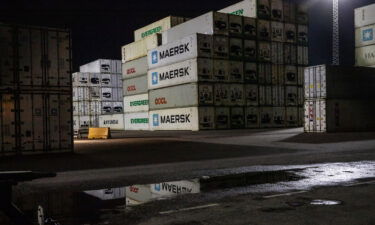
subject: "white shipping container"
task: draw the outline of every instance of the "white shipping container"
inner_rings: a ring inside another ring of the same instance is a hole
[[[89,115],[100,115],[102,112],[102,102],[100,101],[90,101]]]
[[[89,73],[84,73],[79,72],[75,73],[75,81],[74,86],[88,86],[89,84]]]
[[[355,29],[355,47],[360,47],[370,45],[374,45],[375,43],[374,34],[375,29],[375,25],[371,25],[367,26],[358,28]]]
[[[150,110],[164,109],[169,108],[181,108],[195,106],[209,105],[213,105],[213,89],[212,85],[208,84],[201,84],[191,83],[187,84],[153,90],[149,91],[150,105]]]
[[[150,69],[154,68],[169,65],[178,62],[199,57],[205,57],[212,58],[212,53],[213,41],[212,36],[208,35],[198,34],[193,34],[177,40],[153,49],[148,52],[148,65]]]
[[[126,62],[140,58],[146,56],[148,51],[155,48],[161,44],[161,35],[159,34],[155,34],[148,36],[143,39],[134,42],[126,45],[122,47],[122,63],[126,63]]]
[[[371,46],[367,46],[356,48],[355,51],[355,65],[358,66],[374,66],[375,64],[375,45],[369,45]]]
[[[182,84],[187,83],[191,83],[201,81],[212,81],[213,69],[213,61],[210,59],[198,58],[194,58],[196,59],[191,59],[166,66],[153,69],[148,71],[148,89],[154,89]]]
[[[194,33],[198,33],[211,35],[215,34],[228,35],[228,28],[229,30],[228,21],[228,15],[223,13],[213,12],[209,12],[198,17],[191,19],[186,22],[176,26],[162,33],[162,37],[163,45],[174,42]]]
[[[354,10],[354,14],[355,26],[357,28],[373,24],[375,24],[375,4],[371,4],[363,7],[357,8]]]
[[[127,113],[124,115],[125,129],[126,130],[149,130],[149,112],[137,112],[135,113]]]
[[[153,34],[160,33],[161,33],[173,27],[186,21],[186,19],[181,17],[171,16],[169,16],[145,26],[134,31],[134,40],[137,41],[142,39]]]
[[[89,73],[89,86],[97,86],[95,87],[101,86],[101,74],[97,73]]]
[[[123,102],[124,100],[125,113],[136,112],[148,111],[149,109],[149,94],[147,93],[145,94],[136,95],[130,96],[125,96]]]
[[[109,128],[112,130],[124,130],[124,114],[115,114],[111,115],[100,115],[99,118],[99,127],[106,128],[108,127]]]
[[[73,89],[75,89],[76,97],[76,99],[79,101],[86,101],[90,100],[90,87],[78,87]]]
[[[123,81],[123,86],[124,96],[136,95],[138,94],[147,93],[148,89],[148,82],[147,75],[143,75],[145,76],[134,77],[136,78],[128,79]]]
[[[162,110],[150,111],[149,116],[149,122],[151,130],[187,130],[198,131],[200,127],[199,122],[198,107],[189,107],[191,108],[186,108],[168,109]]]
[[[125,79],[129,79],[134,77],[143,75],[147,73],[148,69],[147,57],[143,57],[138,59],[130,61],[127,62],[122,64],[122,78]]]
[[[102,113],[100,114],[112,114],[113,112],[113,102],[111,102],[103,101],[102,104]]]
[[[118,74],[122,72],[120,71],[119,71],[117,66],[116,64],[118,60],[103,59],[99,59],[81,66],[80,67],[80,72],[87,73],[99,73],[114,74]]]
[[[102,87],[113,87],[116,82],[115,79],[116,79],[115,76],[114,76],[110,74],[101,74],[101,78],[100,82]]]
[[[113,101],[114,97],[113,99],[113,89],[111,88],[101,88],[101,100],[104,101]]]
[[[124,109],[123,102],[113,102],[113,112],[114,114],[118,114],[121,113],[121,115],[124,111]]]
[[[245,0],[227,7],[218,11],[218,12],[231,14],[248,17],[255,18],[257,17],[257,11],[256,4],[256,0]]]

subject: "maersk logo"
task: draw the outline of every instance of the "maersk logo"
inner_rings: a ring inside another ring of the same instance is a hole
[[[153,126],[159,126],[159,115],[157,114],[153,114]]]
[[[158,52],[157,51],[153,51],[151,54],[152,60],[152,64],[154,64],[158,63]]]
[[[156,184],[155,183],[154,188],[156,191],[160,191],[161,189],[161,185],[160,184]]]
[[[158,72],[153,72],[152,75],[152,85],[157,85],[158,83]]]
[[[373,29],[371,28],[369,29],[363,30],[363,41],[372,41],[373,39]]]

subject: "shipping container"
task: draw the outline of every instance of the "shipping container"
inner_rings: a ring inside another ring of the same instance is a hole
[[[255,18],[243,17],[243,34],[244,38],[249,39],[256,39],[257,35],[257,27],[256,29],[257,20]]]
[[[286,123],[285,125],[286,114],[285,107],[273,107],[273,112],[272,123],[273,127],[285,127]]]
[[[272,84],[272,65],[267,63],[258,63],[258,80],[259,84]]]
[[[286,126],[289,127],[298,127],[299,124],[298,119],[299,118],[298,111],[298,107],[286,107]]]
[[[269,86],[259,85],[259,105],[262,106],[272,106],[272,86]]]
[[[259,104],[259,94],[258,85],[252,84],[246,84],[244,88],[245,94],[244,93],[245,102],[247,106],[258,106]]]
[[[228,107],[215,107],[215,123],[216,129],[229,129],[230,127],[230,108]]]
[[[194,34],[189,36],[184,37],[176,41],[170,42],[169,43],[153,49],[148,52],[148,65],[150,69],[168,65],[178,62],[199,57],[204,57],[211,58],[213,53],[212,49],[213,47],[213,41],[212,36],[208,35],[200,34]]]
[[[69,89],[71,85],[71,35],[69,30],[61,29],[37,27],[0,24],[0,65],[2,65],[0,69],[0,86],[6,86],[9,88],[23,87],[41,89],[42,87],[47,88],[57,88],[64,87]]]
[[[149,130],[149,113],[147,112],[138,112],[134,113],[126,113],[124,116],[125,131],[126,130]]]
[[[148,68],[147,57],[143,57],[135,60],[129,61],[125,63],[122,64],[122,78],[124,79],[128,79],[146,74],[148,70]]]
[[[122,63],[123,63],[143,57],[147,56],[148,51],[157,47],[162,43],[160,34],[155,34],[148,36],[145,38],[126,45],[122,47]]]
[[[299,45],[303,45],[307,46],[308,44],[308,26],[306,25],[298,25],[297,28],[298,32],[297,33],[297,42]]]
[[[286,85],[297,85],[298,81],[297,68],[296,66],[292,66],[286,65],[288,66],[285,66],[284,76],[283,80],[284,80]]]
[[[283,43],[273,42],[271,44],[271,62],[274,64],[284,64],[284,47]]]
[[[210,106],[208,110],[204,107],[191,107],[187,108],[180,108],[149,111],[149,122],[151,130],[190,130],[195,131],[214,128],[214,108]]]
[[[284,85],[285,81],[284,77],[285,75],[285,66],[283,65],[277,65],[273,64],[272,67],[272,84],[275,85]]]
[[[186,21],[186,19],[182,17],[170,16],[169,16],[145,26],[134,31],[134,40],[137,41],[156,33],[161,33],[173,27]]]
[[[227,7],[218,11],[218,12],[225,13],[242,16],[246,17],[257,18],[257,4],[256,0],[244,0],[240,2]]]
[[[373,84],[375,83],[375,68],[363,67],[334,66],[333,66],[319,65],[320,66],[307,67],[305,70],[305,99],[319,98],[336,99],[369,99],[375,96],[374,88]]]
[[[207,81],[213,81],[213,63],[212,59],[200,58],[194,58],[166,66],[153,69],[148,71],[148,89],[155,89],[159,88],[172,86],[180,84]]]
[[[282,21],[284,20],[283,13],[283,0],[270,0],[271,15],[271,19],[274,20],[278,21]]]
[[[228,106],[230,103],[230,84],[223,84],[215,83],[214,88],[214,102],[215,106]]]
[[[102,101],[90,101],[89,104],[89,113],[87,114],[82,114],[85,115],[100,115],[102,111]],[[72,102],[74,103],[72,104],[76,103],[76,102]],[[81,102],[77,102],[78,103],[79,103]]]
[[[110,128],[110,130],[124,130],[124,114],[114,114],[112,115],[100,115],[99,118],[99,127],[104,128]]]
[[[231,125],[231,129],[236,129],[245,128],[245,115],[244,108],[242,107],[232,107],[230,110],[231,115],[230,120]]]
[[[271,41],[280,42],[284,42],[284,24],[282,22],[278,22],[272,21],[271,24]]]
[[[149,94],[147,93],[143,94],[129,96],[125,96],[123,101],[124,103],[124,109],[125,113],[137,112],[148,111],[149,109]]]
[[[247,83],[258,83],[258,76],[257,65],[256,63],[246,62],[244,64],[244,82]]]
[[[271,43],[269,42],[265,42],[261,41],[263,42],[258,42],[258,61],[261,62],[271,62]]]
[[[229,61],[229,80],[230,82],[234,82],[243,83],[244,81],[244,65],[242,61]]]
[[[80,66],[80,72],[83,73],[92,73],[111,74],[120,74],[122,70],[118,70],[117,63],[121,61],[117,60],[103,59],[99,59],[92,62]]]
[[[293,65],[297,64],[297,47],[295,45],[289,44],[284,44],[284,64],[289,65]]]
[[[227,60],[213,60],[213,80],[217,82],[228,82],[230,77],[229,76],[229,61]]]
[[[358,131],[375,131],[375,120],[373,119],[375,107],[375,102],[372,100],[367,100],[321,99],[317,99],[315,100],[307,100],[305,103],[305,132],[343,132],[349,131],[353,132]]]
[[[102,107],[101,114],[113,114],[113,102],[103,101],[101,105],[102,105]]]
[[[283,11],[284,21],[287,23],[295,23],[296,21],[296,4],[291,0],[283,0]]]
[[[219,36],[215,35],[214,37],[213,35],[213,58],[218,59],[228,59],[230,51],[230,48],[228,48],[229,44],[229,38],[225,36]]]
[[[229,39],[229,57],[232,59],[242,59],[243,57],[244,48],[243,44],[243,40],[240,38],[236,38],[232,37],[230,38]]]
[[[89,81],[88,85],[90,86],[99,87],[101,86],[101,74],[95,73],[89,73]]]
[[[243,32],[243,17],[239,15],[231,14],[228,16],[229,34],[231,36],[242,36]]]
[[[271,11],[270,0],[258,0],[257,5],[257,18],[264,19],[270,19],[271,15]]]
[[[303,24],[307,25],[309,23],[308,12],[308,4],[304,3],[297,3],[296,8],[296,22],[299,24]]]
[[[244,106],[245,104],[244,89],[244,85],[242,84],[230,84],[229,91],[229,105],[232,106]]]
[[[163,45],[177,41],[189,35],[196,33],[206,34],[211,35],[216,34],[225,35],[227,36],[229,32],[228,19],[228,15],[224,13],[214,12],[209,12],[198,17],[191,19],[184,23],[178,25],[162,33],[162,40]]]
[[[271,22],[267,20],[258,20],[257,23],[257,36],[258,40],[270,41],[271,39]]]
[[[129,79],[123,81],[123,86],[124,96],[136,95],[144,93],[147,93],[148,89],[148,76],[146,75],[142,76],[136,77],[135,78]]]
[[[164,109],[171,108],[181,108],[195,106],[213,105],[214,101],[213,96],[213,86],[210,84],[205,84],[189,83],[191,84],[186,84],[170,87],[153,90],[150,90],[149,94],[150,104],[150,110]]]
[[[259,111],[259,107],[246,107],[245,110],[245,122],[246,128],[259,128],[260,124]]]
[[[298,68],[297,66],[297,70],[298,84],[300,86],[304,86],[305,82],[304,81],[304,72],[306,67],[299,66]]]
[[[75,72],[77,73],[73,73],[72,77],[74,78],[71,78],[75,81],[73,81],[73,85],[74,87],[83,86],[89,86],[89,73],[85,73]]]
[[[298,106],[303,106],[304,104],[304,96],[305,98],[304,93],[304,88],[302,87],[298,87],[298,100],[297,102]]]
[[[284,25],[284,29],[285,35],[284,33],[285,42],[292,43],[296,43],[296,37],[297,39],[296,30],[296,25],[294,24],[287,23]]]
[[[375,31],[375,24],[367,26],[358,28],[355,29],[355,47],[361,47],[369,45],[374,45],[375,43],[374,35]]]
[[[285,86],[285,92],[286,106],[297,106],[298,104],[298,87],[296,86]]]
[[[260,128],[269,128],[273,127],[273,107],[259,107],[260,123]]]
[[[252,40],[244,40],[244,59],[247,61],[256,61],[257,59],[257,46],[256,41]]]
[[[373,24],[375,24],[375,4],[371,4],[363,7],[357,8],[354,11],[354,13],[355,27],[358,28],[366,26]]]
[[[275,106],[284,106],[285,104],[285,86],[277,85],[278,86],[274,85],[276,86],[272,86],[272,105]]]
[[[297,49],[297,63],[298,65],[307,66],[309,65],[308,54],[309,54],[308,51],[308,47],[304,46],[298,46]]]
[[[360,47],[355,49],[355,65],[358,66],[370,66],[370,67],[375,65],[375,45],[370,45],[368,46]]]

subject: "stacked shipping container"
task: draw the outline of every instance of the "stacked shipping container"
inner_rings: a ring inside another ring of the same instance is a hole
[[[375,41],[374,37],[375,31],[375,4],[355,9],[355,42],[356,66],[364,66],[375,67]]]
[[[45,28],[14,25],[0,24],[0,155],[11,154],[54,152],[64,152],[73,150],[72,129],[71,63],[71,46],[70,31],[63,29]]]
[[[163,46],[148,51],[148,64],[150,69],[148,73],[150,96],[150,128],[154,130],[173,129],[184,129],[188,130],[211,129],[273,127],[298,126],[302,125],[303,113],[303,72],[304,66],[308,65],[307,14],[300,8],[288,1],[276,0],[259,0],[258,2],[251,0],[246,0],[221,11],[229,14],[211,12],[174,27],[162,34]],[[257,8],[257,15],[259,19],[251,18],[255,16],[253,8]],[[245,15],[243,17],[233,14]]]
[[[114,129],[123,129],[123,120],[122,115],[123,111],[122,94],[123,96],[121,73],[121,61],[117,60],[112,60],[100,59],[81,66],[79,72],[73,74],[73,101],[74,129],[77,133],[79,129],[91,127],[110,127]]]
[[[148,114],[149,108],[149,102],[147,82],[147,73],[148,69],[147,58],[147,51],[160,45],[161,43],[161,37],[160,33],[169,29],[185,21],[186,19],[179,17],[169,16],[137,30],[134,33],[135,42],[129,44],[122,47],[122,72],[124,96],[123,100],[125,109],[124,121],[125,125],[125,130],[148,130],[149,128]]]

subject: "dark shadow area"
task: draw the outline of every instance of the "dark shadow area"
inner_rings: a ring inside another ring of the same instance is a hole
[[[287,139],[286,139],[281,142],[307,143],[311,144],[315,144],[334,143],[343,142],[362,141],[371,140],[375,140],[375,132],[363,132],[349,133],[342,132],[344,133],[302,133]],[[374,148],[375,150],[375,145]]]
[[[136,138],[138,139],[118,139],[85,141],[77,141],[75,145],[75,153],[14,156],[0,158],[0,170],[29,170],[59,172],[73,170],[97,169],[119,167],[142,165],[166,163],[229,158],[264,155],[295,152],[297,150],[291,150],[275,148],[225,145],[165,140],[150,140]]]

